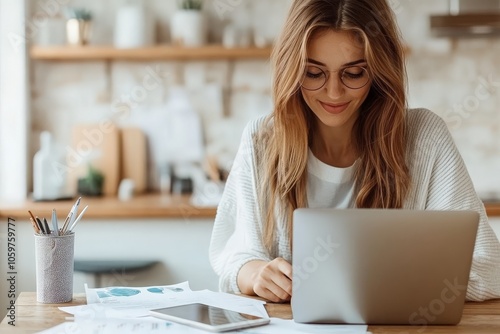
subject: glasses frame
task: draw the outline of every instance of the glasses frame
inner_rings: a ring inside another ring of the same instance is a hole
[[[322,72],[323,72],[325,80],[323,84],[318,88],[314,89],[310,89],[303,86],[303,82],[305,81],[307,73],[307,68],[305,69],[303,77],[300,83],[301,87],[306,90],[311,91],[316,91],[324,87],[330,78],[330,73],[340,73],[339,76],[340,82],[347,88],[355,90],[360,89],[366,86],[370,82],[371,78],[370,73],[366,67],[362,66],[355,65],[346,67],[335,71],[329,71],[315,65],[308,65],[307,67],[311,68],[312,67],[316,68]],[[344,77],[344,73],[347,69],[351,69],[354,68],[359,68],[363,70],[366,74],[368,78],[366,83],[360,87],[354,88],[351,87],[346,84],[343,79]]]

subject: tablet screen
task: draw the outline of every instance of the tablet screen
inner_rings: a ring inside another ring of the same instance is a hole
[[[153,310],[151,312],[152,315],[166,319],[190,325],[200,325],[207,329],[211,328],[213,330],[222,330],[242,328],[261,325],[269,323],[269,319],[254,316],[220,308],[198,303]]]

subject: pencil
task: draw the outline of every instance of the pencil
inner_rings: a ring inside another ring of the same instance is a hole
[[[33,220],[34,221],[36,222],[36,219],[32,212],[29,210],[28,211],[28,212]]]
[[[37,234],[40,234],[41,232],[40,228],[36,219],[32,212],[29,209],[28,212],[30,214],[32,222],[34,225],[35,230]]]
[[[30,217],[30,221],[31,221],[33,227],[36,234],[40,234],[40,230],[38,229],[37,225],[33,219],[33,218]]]

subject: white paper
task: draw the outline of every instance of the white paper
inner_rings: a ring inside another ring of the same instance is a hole
[[[226,293],[216,292],[207,290],[193,291],[189,288],[189,282],[184,282],[179,284],[164,286],[138,287],[111,287],[90,289],[86,287],[87,305],[74,306],[70,307],[59,307],[60,310],[74,315],[76,320],[82,319],[119,318],[132,318],[149,316],[149,310],[188,304],[193,303],[200,303],[231,310],[256,316],[269,317],[264,306],[265,302],[259,300]]]
[[[63,311],[74,315],[74,322],[67,322],[42,332],[43,334],[74,333],[91,333],[95,334],[106,333],[191,333],[198,334],[207,332],[199,329],[159,319],[149,316],[149,310],[154,309],[196,303],[201,303],[216,307],[227,309],[256,316],[268,317],[264,301],[232,294],[210,291],[211,290],[191,291],[188,281],[173,285],[142,287],[111,287],[90,289],[85,285],[88,305],[84,305],[58,308]],[[231,331],[226,333],[271,334],[320,334],[324,333],[359,334],[365,334],[367,330],[367,325],[298,324],[293,321],[276,318],[271,318],[270,324],[237,331]]]
[[[85,284],[85,289],[87,301],[87,304],[101,303],[104,304],[115,304],[130,303],[132,299],[135,302],[146,302],[152,300],[162,300],[166,298],[175,297],[176,294],[183,292],[190,292],[192,291],[189,286],[189,282],[177,283],[179,284],[160,286],[138,287],[129,287],[117,286],[101,288],[89,288]]]
[[[104,319],[88,321],[67,322],[38,333],[41,334],[61,334],[74,333],[113,334],[118,333],[122,334],[143,333],[176,333],[199,334],[209,333],[209,332],[191,327],[150,317],[136,319]],[[325,324],[321,325],[311,324],[298,324],[291,320],[285,320],[277,318],[271,318],[271,323],[267,325],[250,328],[237,331],[224,332],[228,334],[234,333],[261,334],[361,334],[365,334],[367,330],[367,325],[333,325]]]
[[[76,333],[109,334],[118,334],[151,333],[155,334],[170,333],[203,334],[208,332],[166,321],[153,318],[142,318],[140,319],[127,319],[123,320],[117,319],[98,320],[90,321],[66,322],[38,333],[39,334],[59,334]]]
[[[267,325],[241,330],[237,332],[229,332],[232,333],[265,334],[327,334],[365,334],[367,330],[368,325],[349,325],[327,324],[302,324],[296,323],[292,320],[288,320],[277,318],[271,318],[271,323]]]

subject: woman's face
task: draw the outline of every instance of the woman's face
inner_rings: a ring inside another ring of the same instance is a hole
[[[327,30],[314,34],[308,43],[307,50],[308,57],[306,67],[306,72],[302,82],[301,91],[306,102],[317,118],[319,122],[329,128],[344,128],[350,131],[358,116],[359,109],[369,93],[371,80],[366,69],[367,65],[364,55],[364,48],[355,38],[353,33]]]

